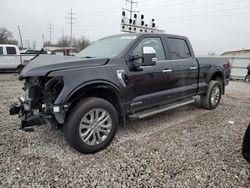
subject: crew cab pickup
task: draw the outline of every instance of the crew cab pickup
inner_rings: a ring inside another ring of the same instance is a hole
[[[28,63],[30,59],[34,57],[36,55],[21,55],[18,46],[14,45],[6,44],[0,44],[0,72],[20,72],[24,66]]]
[[[18,114],[21,119],[21,128],[48,123],[51,127],[63,126],[65,138],[72,147],[83,153],[95,153],[106,147],[114,137],[119,123],[125,126],[128,121],[132,121],[195,102],[193,97],[199,95],[201,99],[201,106],[209,110],[216,108],[220,101],[222,95],[225,91],[225,87],[229,82],[231,67],[228,59],[204,58],[196,58],[190,43],[186,37],[173,35],[141,33],[137,34],[121,34],[107,37],[95,42],[74,57],[50,56],[41,55],[36,58],[23,69],[19,79],[24,81],[24,93],[17,103],[11,104],[10,115]]]

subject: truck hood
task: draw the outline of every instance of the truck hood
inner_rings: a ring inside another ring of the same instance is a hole
[[[90,67],[103,65],[107,63],[109,59],[106,58],[104,59],[90,58],[92,59],[86,58],[82,58],[74,56],[69,56],[49,55],[39,55],[38,57],[33,60],[27,65],[25,66],[20,75],[20,78],[32,76],[44,76],[53,71],[69,69],[85,67]]]

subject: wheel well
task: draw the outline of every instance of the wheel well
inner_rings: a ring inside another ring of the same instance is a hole
[[[217,72],[213,74],[211,78],[211,80],[223,80],[223,74],[221,72]]]
[[[96,85],[97,86],[90,86],[79,90],[74,94],[72,95],[68,101],[72,103],[72,106],[78,101],[83,98],[90,97],[96,97],[101,98],[108,101],[109,102],[115,107],[117,111],[119,116],[123,115],[122,114],[121,106],[117,95],[108,85],[104,85],[100,86]]]
[[[223,93],[224,94],[225,89],[223,79],[223,74],[220,72],[215,72],[212,76],[210,80],[215,80],[220,81],[222,85]]]

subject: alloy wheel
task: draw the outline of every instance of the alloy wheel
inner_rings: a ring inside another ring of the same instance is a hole
[[[111,130],[112,126],[112,120],[110,115],[105,109],[99,108],[95,108],[86,113],[80,122],[79,131],[80,136],[83,142],[88,145],[97,145],[103,142],[108,136]]]

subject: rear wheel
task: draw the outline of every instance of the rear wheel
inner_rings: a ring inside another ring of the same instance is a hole
[[[91,97],[92,98],[87,98],[82,100],[71,110],[67,116],[66,121],[64,127],[64,132],[65,138],[70,145],[77,150],[82,153],[94,153],[99,151],[103,149],[110,144],[114,137],[117,129],[118,123],[118,116],[116,110],[112,104],[107,101],[103,99]]]
[[[215,109],[218,105],[220,101],[222,93],[222,86],[220,82],[219,81],[211,80],[208,87],[207,93],[205,95],[201,95],[201,106],[206,109],[210,110]]]

